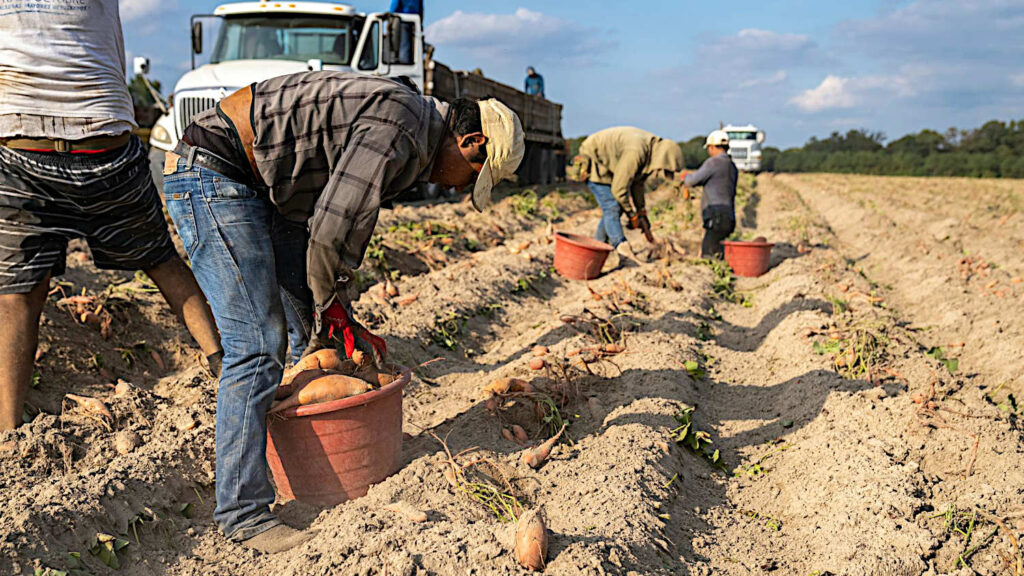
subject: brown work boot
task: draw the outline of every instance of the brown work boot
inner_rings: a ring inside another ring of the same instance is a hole
[[[240,542],[241,545],[265,554],[275,554],[289,550],[309,540],[316,534],[312,531],[300,531],[283,524],[280,524],[257,535]]]

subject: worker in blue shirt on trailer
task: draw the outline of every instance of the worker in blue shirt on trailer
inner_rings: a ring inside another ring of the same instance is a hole
[[[537,71],[531,66],[526,69],[527,75],[524,82],[524,91],[528,94],[533,95],[537,95],[541,97],[545,97],[544,88],[544,81],[542,76],[536,72]]]

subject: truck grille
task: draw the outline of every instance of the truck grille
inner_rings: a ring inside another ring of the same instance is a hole
[[[178,100],[177,106],[179,111],[178,115],[179,129],[179,133],[183,133],[184,129],[190,124],[194,116],[215,106],[217,99],[206,97],[183,97]]]
[[[735,159],[745,159],[747,156],[747,148],[731,148],[729,151],[730,156]]]

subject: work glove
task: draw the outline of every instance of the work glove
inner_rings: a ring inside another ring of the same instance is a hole
[[[354,351],[358,349],[370,356],[378,368],[382,366],[387,353],[385,340],[373,334],[352,318],[351,311],[339,302],[335,302],[323,312],[322,317],[323,326],[327,329],[328,339],[344,345],[346,357],[351,358]]]
[[[321,313],[321,329],[311,342],[305,353],[309,353],[322,346],[322,341],[333,342],[339,350],[344,349],[346,358],[351,358],[354,351],[359,350],[370,355],[377,367],[381,368],[386,358],[387,351],[385,340],[373,334],[360,324],[354,320],[351,310],[340,302],[335,301]]]
[[[650,224],[645,211],[640,211],[629,218],[628,228],[633,230],[650,228]]]

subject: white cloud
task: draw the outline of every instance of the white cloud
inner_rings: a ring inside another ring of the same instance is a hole
[[[428,41],[439,46],[471,49],[480,56],[505,62],[552,58],[577,64],[590,64],[596,61],[597,57],[616,43],[608,39],[608,34],[585,28],[571,21],[519,7],[515,12],[504,14],[470,13],[459,10],[427,27],[424,34]]]
[[[120,0],[120,16],[123,21],[127,22],[140,19],[154,14],[162,9],[162,5],[161,0]]]
[[[764,70],[820,65],[831,62],[814,40],[805,34],[783,33],[760,29],[743,29],[735,34],[704,39],[696,54],[698,61],[705,61],[714,66],[722,66],[724,61],[731,68],[737,68],[752,72]]]
[[[842,77],[829,74],[817,87],[803,91],[789,101],[805,112],[815,113],[826,110],[851,108],[884,101],[888,102],[895,98],[906,98],[916,95],[915,83],[919,80],[915,77],[915,71],[907,69],[900,75],[852,77]]]
[[[786,70],[779,70],[774,74],[767,77],[756,77],[741,81],[738,84],[739,88],[743,89],[776,85],[785,81],[788,76]]]
[[[792,102],[802,109],[809,112],[817,112],[823,110],[837,108],[851,108],[857,103],[849,85],[850,79],[829,75],[816,87],[808,90],[792,98]]]

